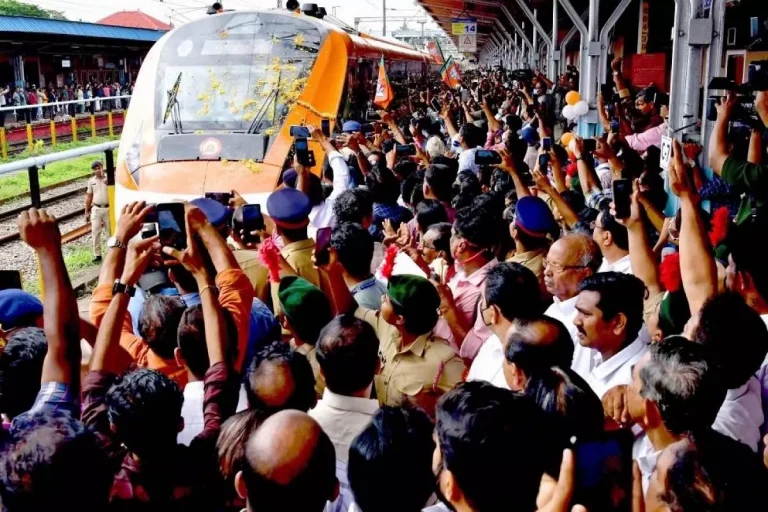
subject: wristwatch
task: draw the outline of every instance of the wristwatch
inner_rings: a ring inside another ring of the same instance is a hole
[[[123,293],[130,297],[134,296],[136,288],[123,283],[117,278],[114,283],[112,291],[113,297],[118,294]]]
[[[114,236],[108,239],[107,243],[107,247],[111,249],[114,248],[123,249],[123,250],[127,249],[127,245],[122,242],[119,240]]]

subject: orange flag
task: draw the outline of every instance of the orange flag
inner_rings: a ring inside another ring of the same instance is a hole
[[[384,61],[384,57],[382,56],[380,63],[377,86],[374,103],[384,109],[386,109],[390,103],[394,98],[394,93],[387,76]]]

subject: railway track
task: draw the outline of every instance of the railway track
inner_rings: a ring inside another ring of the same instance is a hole
[[[75,218],[80,215],[83,215],[83,208],[79,208],[76,210],[56,217],[57,223],[62,223]],[[15,231],[0,237],[0,247],[11,242],[13,242],[20,239],[20,233],[17,231]],[[62,235],[62,243],[64,243],[64,236],[68,235],[72,232]],[[90,225],[88,225],[88,230],[86,233],[90,231]]]
[[[41,201],[41,206],[44,207],[51,204],[56,203],[74,196],[83,195],[86,191],[87,187],[81,187],[76,189],[59,194],[55,196],[49,197]],[[30,208],[30,205],[25,205],[1,212],[0,213],[0,222],[2,222],[9,218],[17,216]]]
[[[28,143],[25,141],[21,142],[11,143],[8,146],[8,155],[14,155],[19,154],[28,149]],[[57,143],[63,143],[72,142],[72,137],[70,134],[57,136]],[[109,134],[109,127],[105,128],[100,128],[96,130],[96,136],[104,136]],[[122,125],[112,127],[116,136],[121,133]],[[45,144],[50,144],[52,139],[50,137],[46,137],[38,140],[43,140]],[[78,140],[90,138],[90,132],[89,130],[87,137],[79,135]]]

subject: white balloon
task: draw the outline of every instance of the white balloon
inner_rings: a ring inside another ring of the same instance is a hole
[[[570,120],[575,119],[576,115],[574,107],[575,106],[567,105],[562,109],[562,114],[566,119]]]
[[[579,102],[574,106],[574,109],[576,116],[582,116],[587,114],[589,110],[589,106],[587,102],[583,100]]]

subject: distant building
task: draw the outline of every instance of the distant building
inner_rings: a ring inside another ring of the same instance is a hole
[[[168,31],[172,30],[172,26],[161,21],[138,10],[133,11],[122,11],[114,13],[96,22],[97,24],[115,26],[155,30]]]

